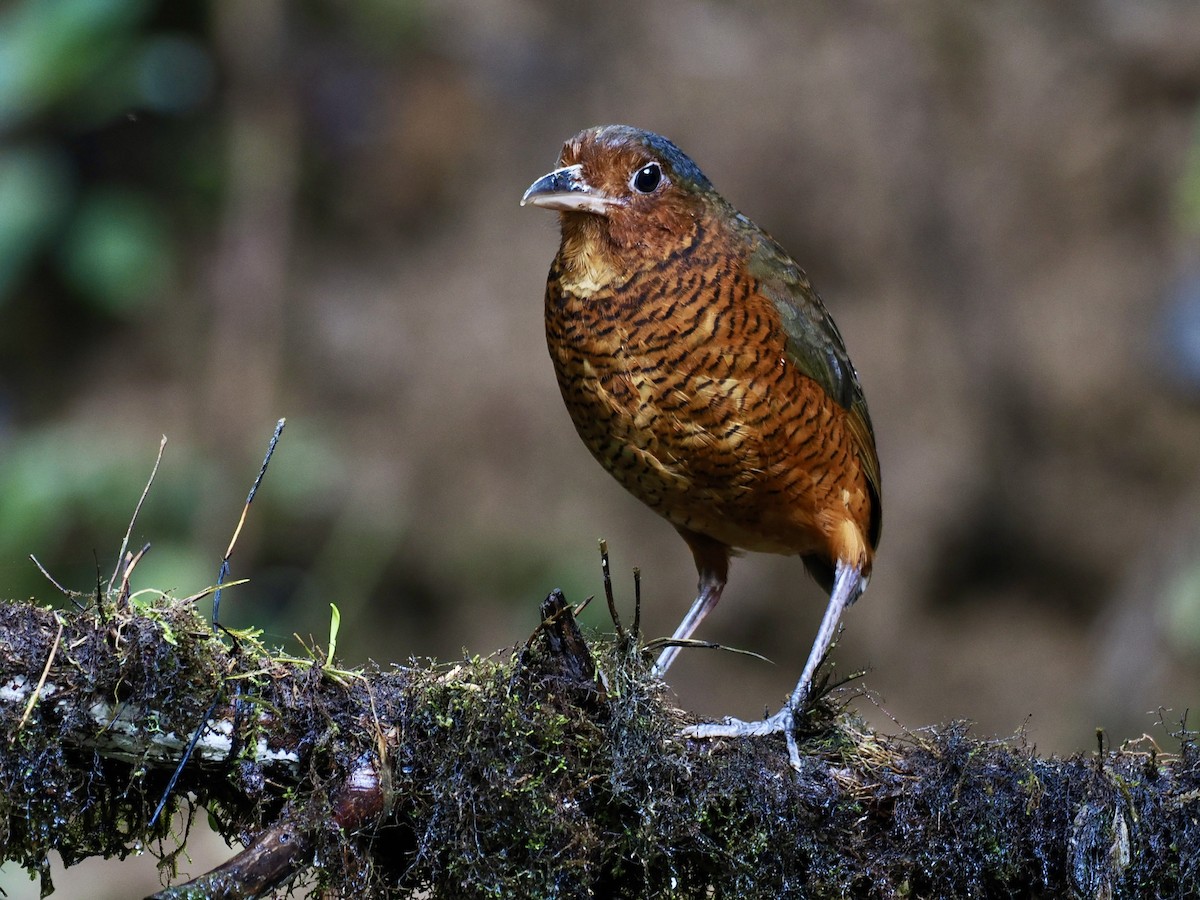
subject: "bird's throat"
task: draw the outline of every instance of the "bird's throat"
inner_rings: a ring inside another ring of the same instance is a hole
[[[588,298],[598,293],[611,291],[620,287],[628,281],[632,273],[603,238],[587,229],[581,229],[564,236],[559,258],[562,265],[560,285],[564,291],[581,298]]]

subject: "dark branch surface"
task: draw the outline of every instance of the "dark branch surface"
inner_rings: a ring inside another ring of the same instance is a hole
[[[344,673],[311,661],[274,658],[252,638],[218,640],[186,603],[167,600],[151,608],[57,613],[28,604],[4,604],[0,614],[0,830],[5,858],[47,875],[47,854],[57,850],[68,864],[93,855],[122,857],[144,847],[162,855],[168,875],[182,836],[170,831],[171,816],[147,824],[185,744],[215,701],[215,710],[170,802],[188,814],[203,805],[222,834],[247,846],[216,872],[163,892],[162,897],[247,897],[314,884],[334,896],[381,897],[995,897],[1183,897],[1200,889],[1200,752],[1188,735],[1177,757],[1130,749],[1067,759],[1040,758],[1024,746],[978,741],[961,725],[896,738],[870,733],[859,721],[822,699],[803,721],[804,771],[792,772],[781,740],[686,742],[675,737],[688,717],[671,706],[627,641],[605,641],[588,650],[560,594],[543,605],[545,621],[527,647],[509,654],[447,666],[424,665]],[[29,700],[45,671],[38,701]]]

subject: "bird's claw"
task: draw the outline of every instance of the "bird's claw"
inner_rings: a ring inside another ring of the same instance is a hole
[[[785,705],[781,710],[766,719],[749,722],[731,717],[727,717],[720,722],[698,723],[684,728],[680,733],[682,737],[698,739],[757,737],[780,733],[784,734],[787,743],[790,764],[794,770],[801,771],[801,759],[794,731],[795,713],[790,705]]]
[[[775,717],[756,721],[746,721],[727,716],[720,722],[699,723],[684,728],[681,733],[685,738],[708,739],[724,737],[736,738],[741,737],[757,737],[778,733],[785,730],[785,726],[774,722]]]

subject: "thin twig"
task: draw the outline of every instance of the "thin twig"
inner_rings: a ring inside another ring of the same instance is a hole
[[[148,495],[161,462],[167,441],[165,433],[161,438],[157,456],[152,471],[135,508],[118,554],[116,566],[108,586],[108,591],[111,592],[119,574],[125,557],[132,531],[144,502]]]
[[[144,555],[150,548],[151,544],[147,541],[135,556],[134,554],[125,566],[122,575],[121,584],[117,596],[118,603],[126,603],[129,598],[130,581],[133,570]]]
[[[176,784],[192,754],[201,736],[208,727],[209,722],[214,713],[223,693],[223,689],[218,689],[217,693],[194,732],[160,799],[148,824],[148,830],[153,828],[164,808]]]
[[[280,418],[277,423],[269,443],[268,448],[258,474],[250,490],[240,518],[224,557],[226,561],[231,557],[242,528],[245,522],[249,508],[262,482],[275,449],[286,423],[286,418]]]
[[[599,542],[605,596],[609,611],[614,624],[617,636],[623,643],[626,639],[626,634],[617,611],[612,586],[607,541],[602,539]]]
[[[634,566],[633,571],[635,608],[632,629],[635,638],[640,638],[641,631],[640,627],[641,613],[641,574],[640,567]]]
[[[219,622],[219,607],[224,579],[229,573],[229,562],[242,528],[246,520],[250,506],[263,479],[287,419],[281,418],[277,422],[261,467],[249,493],[237,525],[220,567],[216,584],[212,621],[214,632],[219,628],[229,633]],[[218,687],[216,694],[208,710],[193,734],[182,757],[172,775],[150,821],[150,828],[154,825],[165,806],[177,782],[189,760],[215,709],[224,694],[224,681]],[[235,702],[235,717],[241,711],[240,687]]]
[[[222,587],[227,588],[231,588],[249,583],[250,579],[245,578],[227,582],[223,586],[211,585],[179,601],[184,604],[193,604],[212,594]]]
[[[695,649],[705,649],[720,650],[739,655],[751,657],[769,663],[774,661],[759,653],[722,644],[713,641],[696,639],[677,639],[668,637],[655,639],[645,643],[643,650],[652,651],[667,647],[677,647]]]
[[[64,622],[59,618],[57,632],[49,654],[37,684],[33,690],[19,723],[10,740],[10,744],[14,741],[28,720],[44,686],[60,644],[64,626]]]
[[[249,512],[250,506],[262,482],[286,422],[286,418],[280,418],[277,423],[258,474],[251,488],[219,570],[214,597],[212,620],[214,627],[219,623],[219,609],[222,593],[221,589],[225,578],[229,573],[229,562]]]
[[[80,604],[76,598],[81,592],[72,591],[64,587],[53,578],[53,577],[34,555],[30,553],[30,558],[35,564],[39,570],[50,583],[71,601],[77,608],[81,610],[85,608],[84,604]]]

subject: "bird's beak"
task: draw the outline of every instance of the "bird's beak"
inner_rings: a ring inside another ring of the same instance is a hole
[[[583,177],[581,164],[558,168],[536,180],[527,190],[520,201],[522,206],[528,204],[552,210],[587,212],[604,216],[615,207],[624,205],[624,200],[610,196],[590,185]]]

